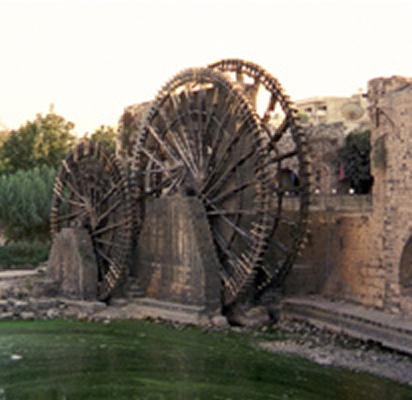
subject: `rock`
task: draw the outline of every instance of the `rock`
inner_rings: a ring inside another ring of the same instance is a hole
[[[28,301],[18,300],[10,300],[9,303],[13,308],[16,313],[25,312],[23,311],[28,311],[30,307],[29,308],[29,303]]]
[[[61,315],[59,311],[55,309],[49,309],[46,314],[47,318],[50,319],[56,319],[60,317]]]
[[[5,312],[1,314],[0,315],[0,320],[10,320],[14,319],[14,313],[12,312]]]
[[[30,311],[25,311],[20,313],[20,319],[25,320],[32,320],[36,318],[36,314],[34,312]]]
[[[129,302],[127,299],[123,298],[115,298],[111,300],[110,305],[116,307],[123,307],[130,303]]]
[[[65,300],[65,305],[72,310],[73,310],[77,313],[85,314],[89,315],[98,313],[106,309],[108,307],[105,303],[97,301],[92,301],[70,300]]]
[[[7,311],[8,307],[8,303],[9,304],[7,300],[4,300],[0,299],[0,311]]]
[[[223,328],[228,326],[228,322],[226,318],[222,315],[215,315],[211,318],[211,322],[213,326]]]
[[[236,325],[251,328],[261,327],[270,323],[271,319],[267,308],[262,306],[247,308],[244,306],[237,306],[229,310],[227,314],[227,318],[228,322],[232,325]]]
[[[327,354],[322,354],[318,353],[317,355],[316,353],[312,355],[311,360],[316,363],[320,365],[327,366],[332,365],[335,359],[333,355]]]
[[[54,299],[37,299],[39,300],[33,299],[33,305],[39,310],[47,310],[53,308],[58,308],[61,303],[60,300]]]

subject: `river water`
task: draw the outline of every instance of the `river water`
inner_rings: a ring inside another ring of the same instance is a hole
[[[0,323],[0,400],[68,400],[93,399],[161,400],[165,399],[188,400],[257,400],[261,399],[302,400],[384,400],[412,399],[412,388],[366,374],[352,372],[341,369],[316,365],[295,356],[269,354],[252,346],[253,339],[247,336],[228,332],[206,333],[194,328],[176,329],[169,325],[138,321],[116,321],[109,324],[72,321],[14,321]]]

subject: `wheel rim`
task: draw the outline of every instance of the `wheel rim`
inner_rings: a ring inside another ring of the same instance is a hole
[[[63,162],[56,178],[51,215],[51,232],[54,237],[63,227],[84,227],[90,235],[98,267],[98,277],[97,296],[99,300],[106,300],[111,294],[124,276],[128,265],[130,253],[132,225],[130,199],[127,178],[122,166],[115,156],[108,151],[105,147],[96,142],[83,142],[76,146]]]
[[[137,135],[133,166],[138,197],[153,196],[166,196],[177,192],[198,197],[204,203],[221,266],[221,274],[223,285],[223,304],[228,305],[241,298],[253,282],[256,268],[262,261],[272,223],[269,213],[270,200],[268,188],[270,176],[265,162],[267,154],[266,147],[263,143],[263,134],[257,118],[241,91],[237,89],[220,73],[207,68],[185,70],[170,80],[160,91],[147,115],[142,128]]]
[[[268,148],[270,168],[272,172],[273,194],[271,213],[274,219],[270,242],[271,246],[276,249],[270,254],[275,256],[269,262],[265,262],[259,273],[259,292],[263,292],[268,287],[281,285],[297,256],[306,230],[309,202],[309,179],[306,144],[304,137],[296,116],[296,112],[288,96],[284,92],[279,82],[275,78],[259,65],[248,61],[237,59],[225,59],[209,65],[210,69],[222,71],[232,81],[244,88],[245,93],[253,105],[266,135],[266,143]],[[291,188],[298,199],[298,212],[285,212],[285,197],[288,191],[280,182],[288,171],[295,171],[299,179],[299,186]]]

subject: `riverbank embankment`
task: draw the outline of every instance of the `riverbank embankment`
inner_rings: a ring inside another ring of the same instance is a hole
[[[45,279],[44,271],[40,268],[32,271],[0,271],[0,320],[28,320],[71,319],[109,323],[117,319],[139,319],[168,320],[177,325],[199,325],[203,329],[235,330],[242,334],[250,335],[257,346],[269,352],[295,354],[321,365],[342,367],[348,369],[370,373],[412,386],[412,322],[399,315],[388,314],[343,302],[334,302],[318,296],[284,299],[280,308],[280,320],[275,324],[252,328],[231,327],[221,315],[205,316],[201,319],[196,311],[182,307],[165,309],[163,313],[157,308],[138,300],[116,299],[110,304],[94,301],[82,301],[53,296],[53,285]],[[275,332],[273,336],[267,332]]]

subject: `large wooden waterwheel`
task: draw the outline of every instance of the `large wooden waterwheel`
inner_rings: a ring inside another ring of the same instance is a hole
[[[98,282],[97,293],[98,299],[105,300],[110,296],[124,276],[128,268],[131,246],[132,223],[131,206],[127,176],[119,160],[101,144],[94,142],[82,142],[74,148],[62,163],[55,182],[52,208],[51,213],[51,230],[53,236],[64,227],[81,227],[86,229],[91,238],[96,258],[98,269]]]
[[[276,78],[260,66],[252,62],[239,59],[225,59],[209,65],[211,69],[222,71],[235,84],[240,85],[254,108],[262,128],[266,135],[265,139],[269,156],[268,161],[272,176],[272,187],[271,214],[274,218],[270,241],[270,258],[259,267],[257,286],[259,295],[270,285],[280,286],[283,282],[285,277],[295,261],[305,233],[308,213],[309,197],[309,187],[307,155],[305,138],[300,127],[293,105]],[[285,206],[288,199],[294,206]]]
[[[254,281],[257,268],[262,262],[273,223],[271,216],[270,172],[268,160],[267,144],[260,122],[241,89],[236,87],[218,71],[207,68],[185,70],[174,77],[162,88],[153,103],[137,136],[134,152],[133,168],[138,200],[150,196],[165,196],[178,192],[191,196],[196,196],[203,202],[211,228],[213,238],[221,265],[221,277],[223,284],[223,303],[228,306],[246,293]]]

